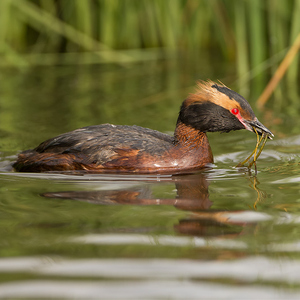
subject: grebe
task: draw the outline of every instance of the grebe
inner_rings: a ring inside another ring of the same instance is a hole
[[[208,81],[198,83],[197,93],[191,95],[182,103],[173,137],[151,129],[136,126],[116,125],[107,124],[84,127],[55,137],[44,142],[34,149],[28,150],[19,154],[17,160],[13,165],[14,169],[21,172],[36,172],[80,170],[115,173],[123,172],[130,173],[180,173],[200,169],[213,162],[213,157],[206,132],[228,132],[234,130],[246,129],[253,132],[257,131],[260,135],[264,133],[272,137],[271,131],[258,121],[249,103],[242,96],[220,83]]]

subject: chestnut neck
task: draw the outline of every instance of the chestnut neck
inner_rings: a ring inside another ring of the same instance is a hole
[[[184,123],[180,121],[178,121],[175,129],[174,136],[174,140],[175,144],[179,144],[191,147],[192,148],[197,148],[202,146],[203,147],[205,142],[209,145],[206,133],[200,131],[196,129],[191,126]]]

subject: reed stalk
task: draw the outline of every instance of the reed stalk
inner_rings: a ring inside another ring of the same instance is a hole
[[[250,53],[251,69],[253,69],[260,65],[266,58],[266,54],[265,53],[267,49],[267,39],[265,33],[264,11],[262,6],[263,2],[259,0],[251,0],[249,3],[250,14],[251,18],[249,18],[250,28],[249,32],[250,38]],[[258,96],[258,95],[263,89],[266,79],[265,73],[261,72],[253,79],[253,87],[254,95]]]
[[[249,83],[245,81],[242,81],[243,75],[249,71],[249,64],[248,43],[246,23],[246,9],[244,1],[239,1],[235,7],[235,27],[237,46],[237,66],[238,78],[240,78],[239,83],[239,88],[242,94],[246,96],[249,92]]]

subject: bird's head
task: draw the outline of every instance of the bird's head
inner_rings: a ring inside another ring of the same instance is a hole
[[[263,124],[259,122],[247,100],[237,93],[220,83],[216,83],[211,81],[199,82],[197,91],[195,94],[191,94],[183,103],[180,110],[178,121],[194,128],[202,132],[228,132],[234,130],[246,129],[253,132],[257,131],[261,136],[264,132],[270,139],[274,136],[270,130],[266,128]]]

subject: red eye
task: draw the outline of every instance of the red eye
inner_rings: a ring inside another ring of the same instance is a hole
[[[239,114],[239,110],[240,109],[234,108],[231,110],[232,114],[236,115]]]

